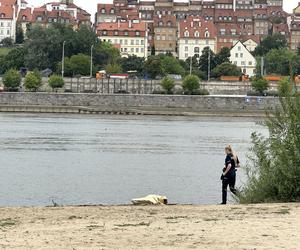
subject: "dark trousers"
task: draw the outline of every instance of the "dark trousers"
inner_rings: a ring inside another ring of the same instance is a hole
[[[236,180],[236,175],[235,173],[228,176],[225,176],[222,181],[222,204],[226,204],[227,200],[227,188],[229,185],[230,191],[234,194],[236,194],[235,184]]]

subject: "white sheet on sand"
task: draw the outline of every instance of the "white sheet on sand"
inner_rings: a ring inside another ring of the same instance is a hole
[[[132,199],[132,203],[135,205],[158,205],[165,204],[165,201],[167,201],[167,197],[159,195],[147,195],[147,196],[140,198]]]

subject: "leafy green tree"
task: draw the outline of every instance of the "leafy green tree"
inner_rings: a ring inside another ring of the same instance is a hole
[[[217,78],[223,76],[241,76],[242,74],[241,69],[234,64],[228,63],[230,62],[225,62],[215,67],[212,71],[212,76]]]
[[[286,76],[290,74],[290,70],[289,65],[290,67],[290,61],[292,56],[292,52],[287,49],[273,49],[267,53],[265,57],[266,66],[267,74],[276,74]]]
[[[116,64],[108,64],[105,69],[106,73],[109,74],[115,74],[122,73],[122,67],[120,65]]]
[[[215,55],[213,51],[208,47],[205,47],[203,50],[201,55],[199,59],[199,67],[200,71],[205,72],[205,79],[209,78],[208,77],[208,70],[209,64],[210,64],[210,68],[211,70],[215,68],[216,65],[215,60]],[[209,62],[210,60],[210,63]]]
[[[273,49],[278,49],[287,48],[287,40],[285,36],[279,33],[275,33],[274,35],[270,35],[263,39],[259,45],[258,45],[254,51],[254,55],[257,56],[263,56]]]
[[[83,54],[79,54],[77,55],[73,55],[70,59],[70,64],[72,71],[73,75],[80,75],[85,76],[90,75],[90,66],[91,60],[90,56],[88,56]]]
[[[22,44],[24,41],[24,35],[23,30],[20,24],[17,24],[16,27],[16,43],[18,44]]]
[[[143,64],[145,61],[145,59],[140,57],[138,57],[135,55],[131,55],[127,57],[129,58],[123,57],[125,58],[121,58],[120,62],[121,66],[124,71],[124,72],[133,71],[137,71],[138,74],[141,74],[143,70]]]
[[[182,75],[182,76],[185,74],[185,70],[184,69],[181,65],[178,59],[172,56],[163,56],[161,60],[162,66],[162,70],[165,75],[167,74],[171,74]]]
[[[41,84],[42,83],[40,78],[37,77],[36,73],[31,72],[27,74],[25,78],[24,85],[26,90],[32,91],[36,91],[40,88]]]
[[[101,42],[97,44],[94,49],[94,55],[93,59],[95,64],[99,66],[100,68],[104,68],[106,65],[111,64],[117,64],[120,59],[120,54],[119,50],[107,42]]]
[[[164,77],[161,83],[162,88],[166,91],[167,94],[172,94],[175,86],[175,82],[172,78],[168,77]]]
[[[150,76],[150,78],[154,79],[158,76],[162,76],[164,74],[163,71],[163,67],[161,59],[159,56],[150,56],[145,62],[143,66],[144,72]]]
[[[182,87],[185,93],[191,95],[189,94],[194,94],[200,87],[200,79],[195,75],[189,75],[185,77],[183,81]]]
[[[62,88],[64,85],[64,80],[61,76],[57,75],[52,75],[49,79],[48,83],[51,88],[54,89]]]
[[[259,93],[263,95],[265,91],[269,88],[269,82],[266,80],[262,78],[254,78],[251,82],[252,88]]]
[[[252,146],[248,163],[246,167],[247,179],[246,183],[239,193],[239,198],[241,203],[281,202],[300,202],[300,135],[299,131],[300,117],[300,94],[295,94],[295,90],[290,87],[294,85],[291,82],[285,81],[286,86],[284,88],[286,92],[281,92],[280,101],[280,105],[272,112],[268,116],[265,125],[268,130],[268,137],[257,133],[252,133]]]
[[[11,69],[5,73],[5,74],[3,78],[3,83],[6,90],[11,91],[17,91],[21,84],[21,76],[17,70]]]
[[[19,69],[22,67],[24,67],[24,58],[26,53],[26,49],[22,47],[18,47],[13,49],[1,60],[3,60],[2,62],[1,69],[5,72],[10,69]]]
[[[14,42],[13,41],[10,37],[8,37],[4,38],[1,42],[2,43],[4,47],[12,47]]]
[[[230,63],[230,48],[226,47],[223,47],[218,54],[215,55],[215,65],[220,65],[224,63]]]

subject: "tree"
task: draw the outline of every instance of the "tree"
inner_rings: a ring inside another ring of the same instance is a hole
[[[287,48],[287,40],[285,36],[279,33],[275,33],[274,35],[270,35],[263,39],[259,45],[256,48],[253,53],[254,53],[255,56],[263,56],[273,49],[278,49]]]
[[[17,24],[16,27],[16,43],[18,44],[22,44],[24,41],[24,35],[23,30],[20,24]]]
[[[140,57],[138,57],[135,55],[130,55],[130,56],[122,58],[121,58],[120,62],[121,66],[124,71],[124,72],[133,71],[137,71],[138,74],[141,74],[143,70],[143,64],[145,61],[145,59]]]
[[[162,76],[163,74],[163,68],[161,60],[162,59],[158,56],[149,56],[147,60],[145,62],[143,66],[144,72],[150,76],[150,78],[154,79],[158,76]]]
[[[251,82],[252,88],[256,91],[261,94],[265,94],[264,93],[269,87],[269,82],[266,80],[262,78],[254,78]]]
[[[199,59],[199,67],[200,71],[205,72],[205,79],[209,78],[208,77],[208,71],[209,63],[210,65],[210,70],[214,69],[216,65],[215,60],[215,55],[213,51],[208,47],[205,47],[203,50],[201,55]],[[210,60],[210,63],[209,62]]]
[[[217,55],[216,53],[215,60],[215,64],[218,65],[222,64],[223,63],[230,63],[230,49],[227,47],[223,47]]]
[[[248,163],[246,167],[247,179],[246,183],[239,193],[240,203],[280,202],[294,202],[300,200],[300,190],[299,186],[300,180],[300,135],[299,131],[300,117],[300,95],[292,88],[293,84],[285,80],[282,84],[286,84],[284,92],[281,92],[280,100],[280,104],[273,112],[268,115],[265,125],[268,130],[268,136],[265,137],[260,134],[252,133],[252,146]]]
[[[48,81],[49,86],[53,89],[62,88],[64,85],[64,80],[61,76],[57,75],[52,75],[49,79],[49,83]]]
[[[2,43],[4,47],[12,47],[14,42],[13,42],[12,38],[8,37],[4,38],[1,42]]]
[[[184,78],[182,86],[184,91],[184,93],[188,94],[192,94],[196,92],[199,89],[200,85],[200,79],[195,75],[189,75]]]
[[[173,92],[174,86],[175,88],[175,83],[173,79],[169,77],[164,77],[161,83],[162,88],[165,90],[167,94],[172,94]]]
[[[120,59],[120,54],[119,50],[107,42],[101,42],[97,44],[94,49],[94,55],[93,59],[95,64],[99,66],[100,68],[104,68],[106,65],[111,64],[117,64]]]
[[[290,75],[290,71],[291,71],[290,67],[290,63],[293,55],[293,53],[287,49],[283,48],[279,49],[273,49],[270,51],[265,55],[265,59],[267,74],[276,74],[285,76]]]
[[[151,49],[151,55],[154,56],[155,56],[156,53],[155,46],[152,46]]]
[[[116,64],[108,64],[105,69],[106,73],[109,74],[115,74],[122,73],[122,69],[120,65]]]
[[[3,61],[1,67],[4,72],[10,69],[19,69],[22,67],[24,67],[24,58],[26,53],[26,49],[22,47],[18,47],[11,50],[9,52],[3,59]]]
[[[90,66],[91,60],[90,56],[88,56],[83,54],[79,54],[77,55],[73,55],[70,59],[70,64],[73,76],[74,75],[80,75],[85,76],[90,75]]]
[[[25,78],[24,87],[25,85],[26,90],[32,91],[36,91],[40,88],[41,84],[42,83],[40,78],[38,78],[36,74],[32,72],[31,72],[27,74]]]
[[[215,67],[212,71],[212,76],[216,78],[223,76],[241,76],[242,74],[241,69],[234,64],[228,63],[230,62],[225,62]]]
[[[4,87],[9,91],[17,91],[21,84],[21,76],[18,71],[14,70],[15,69],[10,69],[10,70],[6,72],[3,78]]]
[[[185,70],[184,69],[180,64],[179,60],[176,58],[172,56],[162,56],[161,62],[162,64],[162,70],[164,75],[169,74],[183,75],[182,76],[185,74]]]

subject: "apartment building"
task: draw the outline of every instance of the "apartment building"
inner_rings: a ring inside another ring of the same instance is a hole
[[[184,20],[179,21],[178,40],[178,53],[179,59],[185,60],[190,57],[197,56],[195,57],[200,57],[203,49],[208,46],[212,51],[216,52],[217,48],[217,31],[213,21],[208,21],[201,17],[188,17]]]
[[[0,43],[3,39],[7,38],[11,38],[14,42],[16,38],[16,23],[18,12],[17,3],[16,5],[17,0],[1,0],[0,5]],[[18,1],[19,3],[20,5],[20,1]]]
[[[147,58],[148,52],[147,53],[148,45],[148,38],[147,23],[136,20],[129,20],[121,22],[122,21],[107,23],[101,23],[97,25],[96,31],[98,36],[101,41],[105,41],[111,43],[121,50],[120,51],[122,57],[126,57],[130,55],[135,55],[139,57],[143,57]]]

